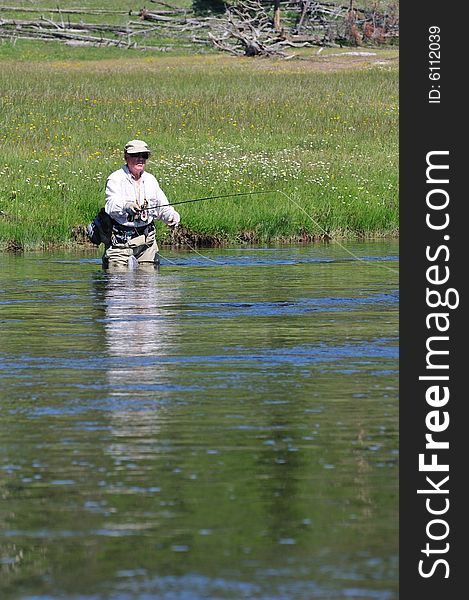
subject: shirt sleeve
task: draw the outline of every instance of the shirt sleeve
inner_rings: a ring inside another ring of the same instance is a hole
[[[112,174],[107,178],[105,189],[105,211],[115,220],[122,224],[127,220],[127,215],[124,208],[126,201],[122,192],[122,183],[120,179]]]
[[[154,183],[155,202],[151,201],[150,205],[154,206],[150,212],[155,218],[162,221],[167,224],[169,222],[173,219],[176,213],[175,209],[170,205],[168,200],[155,178]]]

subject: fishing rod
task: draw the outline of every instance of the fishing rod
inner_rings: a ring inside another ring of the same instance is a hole
[[[233,197],[246,196],[251,195],[273,193],[277,190],[260,190],[262,191],[245,192],[211,196],[185,200],[181,201],[175,202],[170,203],[171,206],[208,200],[219,199]],[[160,205],[148,206],[144,206],[140,208],[140,212],[147,210],[151,210],[156,208],[160,208]]]
[[[245,192],[239,193],[234,193],[222,195],[204,197],[200,198],[192,199],[176,202],[171,203],[171,205],[176,205],[194,202],[197,202],[205,200],[218,199],[230,197],[241,196],[246,196],[250,195],[261,194],[273,193],[277,190],[264,190],[262,191]]]

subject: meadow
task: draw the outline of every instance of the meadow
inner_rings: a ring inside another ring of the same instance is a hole
[[[210,52],[202,54],[156,54],[117,49],[76,48],[23,41],[0,44],[0,150],[0,243],[3,248],[35,249],[55,245],[75,245],[77,235],[103,205],[106,176],[122,165],[122,146],[132,138],[145,139],[154,152],[147,166],[173,202],[215,195],[271,190],[270,193],[184,204],[179,207],[185,231],[207,240],[265,242],[323,238],[325,234],[335,238],[367,238],[398,235],[398,76],[397,51],[373,50],[373,58],[362,61],[330,51],[297,60],[239,58]],[[160,239],[169,239],[165,228],[159,229]]]

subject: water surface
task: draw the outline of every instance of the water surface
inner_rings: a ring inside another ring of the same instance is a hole
[[[164,251],[159,272],[103,273],[98,254],[59,254],[5,255],[0,257],[0,523],[0,597],[10,599],[146,599],[385,600],[398,599],[398,434],[397,430],[398,308],[398,249],[395,241],[358,244],[226,249],[179,252]]]

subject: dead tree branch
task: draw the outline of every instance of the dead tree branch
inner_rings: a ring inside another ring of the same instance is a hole
[[[218,16],[198,16],[189,10],[172,6],[162,0],[150,0],[156,10],[145,9],[124,11],[77,8],[70,9],[0,6],[0,12],[8,18],[0,19],[0,37],[10,39],[23,38],[44,40],[55,39],[64,42],[123,47],[142,50],[161,50],[161,39],[176,38],[186,46],[203,44],[233,55],[256,56],[276,56],[287,58],[294,56],[285,52],[285,48],[300,48],[308,46],[343,46],[386,43],[399,36],[399,19],[396,1],[394,13],[384,14],[374,10],[368,11],[357,7],[354,0],[346,0],[347,4],[342,5],[314,0],[229,0],[225,14]],[[99,22],[70,22],[73,15],[100,15]],[[111,25],[105,22],[112,15],[125,17],[119,25]],[[41,13],[34,19],[24,18],[30,13]]]

